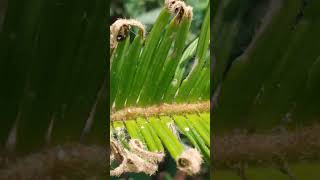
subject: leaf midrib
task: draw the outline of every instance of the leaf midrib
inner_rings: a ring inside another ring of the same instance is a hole
[[[111,121],[120,121],[138,118],[139,117],[148,117],[164,115],[173,115],[191,113],[196,113],[209,112],[210,106],[210,102],[208,101],[204,101],[202,102],[193,103],[171,104],[165,104],[146,107],[131,107],[116,111],[111,112]]]

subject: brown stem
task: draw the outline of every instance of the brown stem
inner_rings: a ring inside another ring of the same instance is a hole
[[[77,144],[71,144],[67,145],[59,146],[46,150],[42,152],[35,153],[21,158],[17,158],[17,161],[7,163],[7,166],[0,169],[0,180],[24,180],[51,179],[55,179],[59,177],[66,177],[70,176],[75,177],[80,177],[101,176],[103,177],[107,175],[106,169],[107,163],[106,156],[106,152],[104,147],[92,146]]]
[[[240,162],[269,163],[278,163],[284,161],[298,161],[303,159],[308,160],[315,160],[320,158],[320,125],[314,125],[312,126],[303,128],[292,131],[278,133],[260,134],[255,134],[233,133],[225,135],[215,135],[212,140],[214,151],[213,158],[215,166],[228,166],[228,163],[234,164]]]
[[[140,117],[148,117],[166,115],[179,114],[190,113],[194,113],[209,112],[210,104],[209,100],[205,102],[201,102],[192,104],[163,104],[159,106],[153,106],[144,108],[138,107],[133,107],[114,112],[112,112],[111,117],[111,121],[118,121],[130,119],[134,119]]]

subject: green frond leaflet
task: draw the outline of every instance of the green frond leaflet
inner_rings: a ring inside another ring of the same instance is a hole
[[[148,36],[144,40],[138,35],[133,40],[127,37],[125,41],[120,41],[112,54],[111,79],[112,96],[110,102],[112,109],[110,126],[112,127],[111,138],[111,152],[110,156],[112,169],[110,173],[114,176],[119,176],[124,173],[130,172],[137,173],[141,172],[151,175],[156,172],[159,164],[167,152],[176,162],[177,168],[191,175],[199,173],[204,160],[208,166],[210,159],[210,136],[209,95],[210,83],[208,56],[208,37],[204,34],[208,32],[210,27],[206,24],[202,26],[200,37],[191,42],[186,49],[186,43],[192,20],[192,8],[179,1],[180,10],[176,12],[169,8],[163,8],[160,13]],[[190,89],[189,96],[177,104],[176,96],[181,89],[181,85],[190,74],[195,77],[194,84],[199,89]],[[201,57],[201,71],[190,71],[189,67],[195,57]],[[206,16],[206,23],[208,20],[207,11]]]

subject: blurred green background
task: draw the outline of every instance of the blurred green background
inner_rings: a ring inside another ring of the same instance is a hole
[[[107,125],[101,126],[106,123],[108,102],[107,97],[108,68],[107,57],[109,44],[107,31],[108,9],[107,1],[95,0],[0,0],[0,124],[0,175],[11,165],[19,161],[24,157],[54,146],[62,146],[66,143],[99,144],[105,146],[105,136]],[[78,167],[73,166],[68,170],[72,173],[76,169],[70,170]],[[105,158],[104,154],[101,154],[101,159]]]

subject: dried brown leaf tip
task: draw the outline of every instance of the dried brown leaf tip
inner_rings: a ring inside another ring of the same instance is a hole
[[[144,159],[148,159],[150,162],[157,163],[162,162],[164,158],[164,153],[162,152],[151,152],[146,150],[145,147],[145,146],[140,140],[136,139],[131,139],[129,143],[129,147],[131,148],[132,152],[133,152],[138,155]]]
[[[123,40],[128,36],[129,32],[132,27],[137,27],[139,30],[140,35],[144,38],[145,36],[145,29],[144,25],[140,22],[134,19],[119,19],[113,23],[110,27],[110,47],[111,49],[115,49],[118,43],[118,42]]]
[[[178,21],[179,21],[184,17],[190,19],[192,19],[193,14],[192,7],[187,5],[186,4],[184,1],[180,0],[165,0],[165,6],[174,16],[175,14]]]
[[[164,152],[153,152],[147,151],[145,146],[140,140],[136,139],[131,139],[129,143],[129,149],[125,148],[120,142],[114,139],[111,139],[110,144],[111,150],[110,159],[112,162],[116,161],[120,163],[116,168],[111,170],[110,173],[111,176],[119,176],[125,173],[131,172],[136,173],[144,172],[149,175],[153,175],[158,169],[158,164],[163,160],[164,156]]]
[[[180,156],[177,161],[177,165],[180,170],[185,172],[190,175],[198,174],[201,168],[202,160],[200,152],[198,150],[191,148],[188,149],[186,149]]]

